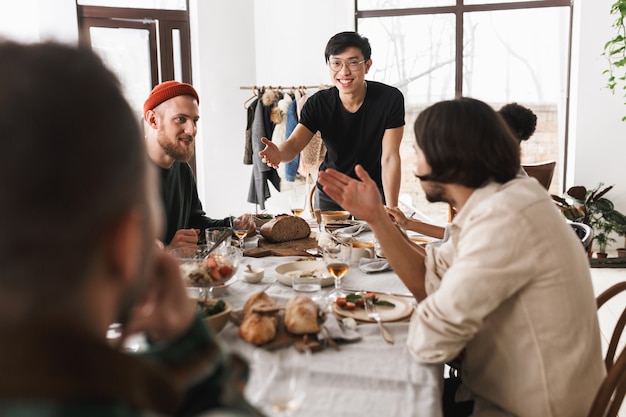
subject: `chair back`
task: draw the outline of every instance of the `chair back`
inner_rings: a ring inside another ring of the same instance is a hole
[[[607,374],[600,387],[595,397],[587,417],[616,417],[620,410],[626,390],[626,348],[621,353],[614,365]]]
[[[568,221],[568,222],[575,232],[581,241],[584,247],[586,252],[589,253],[591,246],[593,242],[594,233],[593,228],[583,223],[577,222]]]
[[[556,163],[556,161],[547,161],[543,162],[530,164],[522,164],[522,167],[529,176],[535,178],[547,191],[549,188],[554,174]]]
[[[605,358],[605,364],[608,372],[613,366],[614,360],[619,342],[626,324],[626,309],[624,309],[618,319],[612,333]],[[622,292],[626,291],[626,282],[620,282],[610,287],[597,296],[596,300],[598,309],[604,305],[608,301]]]
[[[605,358],[605,365],[607,370],[607,374],[597,392],[587,417],[615,417],[619,412],[626,390],[626,349],[622,349],[622,351],[614,362],[617,346],[624,329],[626,322],[626,309],[624,309],[621,314],[614,328]],[[626,282],[619,282],[598,295],[596,299],[598,309],[609,300],[626,290]]]

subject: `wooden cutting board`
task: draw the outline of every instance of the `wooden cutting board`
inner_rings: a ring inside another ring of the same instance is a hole
[[[258,248],[247,249],[243,252],[245,256],[254,257],[258,258],[268,256],[312,256],[304,250],[318,247],[316,238],[308,238],[278,243],[270,242],[261,237],[258,240]]]

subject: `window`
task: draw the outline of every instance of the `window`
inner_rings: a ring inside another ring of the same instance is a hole
[[[571,7],[569,0],[502,1],[492,0],[430,0],[426,1],[406,0],[356,0],[356,30],[367,37],[372,45],[373,66],[369,74],[369,78],[398,87],[404,92],[407,111],[405,133],[401,148],[403,169],[401,194],[408,196],[413,205],[433,220],[439,222],[447,222],[448,208],[446,204],[432,204],[425,201],[418,179],[414,178],[413,123],[419,111],[436,102],[463,95],[477,98],[487,102],[496,110],[505,104],[514,101],[531,108],[538,117],[537,129],[534,135],[522,145],[522,162],[527,163],[556,159],[558,173],[553,179],[550,192],[560,193],[565,161],[569,62]]]
[[[190,28],[186,0],[133,0],[132,4],[163,6],[178,8],[184,5],[184,10],[143,9],[92,6],[83,4],[103,3],[93,0],[80,0],[78,7],[79,31],[79,39],[81,44],[90,46],[102,57],[104,61],[117,75],[122,85],[125,95],[131,106],[137,113],[138,121],[143,118],[142,110],[144,102],[153,87],[163,81],[171,80],[192,83],[191,64]],[[195,173],[195,157],[190,163]],[[124,4],[130,3],[124,0]]]

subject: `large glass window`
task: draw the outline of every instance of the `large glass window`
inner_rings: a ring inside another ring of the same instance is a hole
[[[463,95],[477,98],[487,102],[496,110],[507,103],[516,102],[532,109],[538,119],[536,133],[522,147],[522,163],[528,163],[557,160],[557,170],[550,188],[551,193],[560,194],[564,172],[564,152],[566,141],[566,129],[569,62],[570,4],[568,0],[538,0],[526,2],[487,0],[469,0],[459,1],[431,0],[426,3],[407,0],[385,1],[357,0],[357,30],[371,41],[373,66],[367,77],[398,87],[405,94],[406,116],[405,135],[401,146],[402,164],[401,201],[408,203],[434,221],[443,222],[448,220],[448,204],[432,204],[425,201],[419,182],[414,176],[413,124],[420,111],[435,102]]]
[[[187,0],[77,0],[77,4],[88,6],[99,6],[112,7],[131,8],[150,9],[173,10],[187,10]]]

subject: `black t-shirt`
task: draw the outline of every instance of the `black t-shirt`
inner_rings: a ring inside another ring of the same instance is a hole
[[[159,168],[161,184],[161,195],[166,221],[166,230],[163,241],[166,245],[170,243],[177,230],[193,228],[203,230],[210,227],[218,227],[229,226],[229,218],[221,219],[214,219],[207,217],[203,209],[197,193],[197,188],[194,176],[190,166],[185,162],[174,162],[173,166],[169,169]]]
[[[339,97],[339,90],[335,87],[316,92],[304,104],[299,122],[313,132],[319,131],[327,149],[326,156],[319,169],[333,168],[356,179],[354,168],[357,163],[362,165],[382,191],[381,157],[382,153],[382,140],[385,130],[404,126],[405,120],[404,97],[398,89],[376,81],[367,81],[367,88],[364,101],[357,112],[351,113],[344,108]]]

